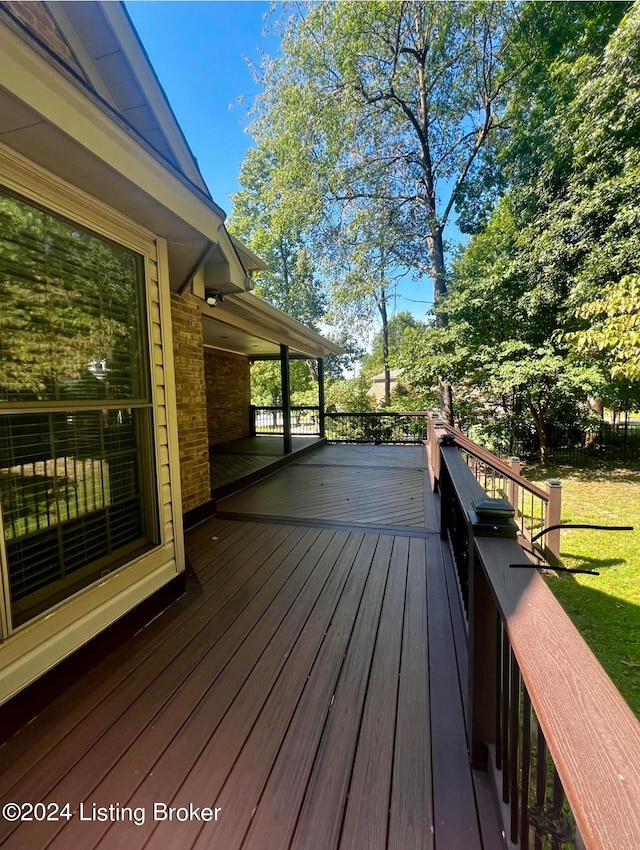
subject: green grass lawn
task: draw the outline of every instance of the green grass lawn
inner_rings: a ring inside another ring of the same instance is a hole
[[[634,526],[634,532],[618,532],[583,530],[565,530],[561,537],[561,560],[564,566],[599,570],[600,576],[560,574],[560,578],[549,578],[549,585],[589,645],[634,711],[640,718],[640,464],[622,468],[609,464],[597,466],[560,466],[549,468],[533,467],[525,471],[526,478],[541,484],[547,478],[554,477],[562,480],[562,522]]]

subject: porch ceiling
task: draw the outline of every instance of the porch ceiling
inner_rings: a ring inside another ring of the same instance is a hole
[[[263,339],[255,335],[219,322],[212,321],[204,319],[203,324],[203,338],[205,346],[251,357],[272,356],[279,356],[280,352],[279,344],[274,342]]]
[[[323,358],[331,354],[342,354],[344,349],[269,305],[250,292],[226,297],[214,309],[202,302],[203,328],[204,345],[257,358],[279,357],[281,343],[289,347],[291,357]]]

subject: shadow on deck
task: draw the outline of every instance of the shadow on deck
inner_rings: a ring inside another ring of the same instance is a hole
[[[326,439],[315,436],[292,436],[292,451],[288,454],[284,452],[283,438],[279,436],[252,436],[210,446],[210,471],[211,495],[214,501],[244,488],[324,445]]]
[[[392,483],[394,469],[425,477],[420,449],[330,446],[232,498],[236,515],[246,506],[245,518],[214,517],[187,534],[187,551],[196,576],[187,594],[123,647],[110,655],[0,750],[0,793],[2,800],[71,802],[72,819],[16,825],[0,820],[0,844],[7,848],[210,848],[214,850],[430,850],[487,850],[503,846],[487,778],[469,769],[461,681],[465,681],[464,629],[454,574],[434,528],[435,506],[431,492],[422,491],[423,525],[414,524],[410,499],[392,524],[382,522],[379,513],[350,527],[351,519],[323,519],[323,510],[335,503],[336,493],[320,485],[331,472],[357,482],[346,499],[371,507],[371,480],[377,477]],[[155,803],[179,807],[218,807],[217,820],[153,820]],[[274,517],[276,501],[271,485],[293,469],[298,478],[284,484],[293,516]],[[295,515],[306,494],[316,519]],[[398,493],[389,485],[388,509],[398,504]],[[91,814],[118,805],[103,822]],[[380,509],[384,494],[377,491],[374,500]],[[79,802],[88,820],[79,820]]]

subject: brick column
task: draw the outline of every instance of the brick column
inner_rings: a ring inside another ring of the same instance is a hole
[[[186,512],[208,501],[211,496],[204,361],[204,356],[200,300],[190,294],[179,295],[172,292],[171,297],[179,446],[183,511]]]

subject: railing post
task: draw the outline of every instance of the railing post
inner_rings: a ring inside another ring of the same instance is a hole
[[[438,443],[438,437],[445,435],[446,431],[444,427],[444,423],[435,415],[431,414],[429,417],[429,462],[432,486],[435,492],[439,484],[440,476],[440,447]]]
[[[545,523],[545,527],[559,524],[561,521],[561,508],[562,486],[560,480],[556,479],[548,479],[546,483],[546,489],[549,496],[546,510]],[[560,561],[560,529],[556,529],[547,533],[546,538],[546,547],[554,558]]]
[[[249,431],[251,437],[256,436],[256,405],[249,405]]]
[[[287,345],[281,344],[280,349],[281,381],[283,412],[283,440],[284,454],[289,454],[292,450],[291,425],[290,377],[289,364],[289,349]]]
[[[514,509],[514,519],[518,519],[518,508],[519,486],[515,481],[509,480],[509,500]],[[509,465],[514,475],[515,476],[519,476],[521,471],[521,462],[519,458],[515,456],[509,457]]]
[[[322,439],[326,436],[325,419],[325,396],[324,373],[324,358],[319,358],[317,362],[318,388],[319,423],[319,435]]]

